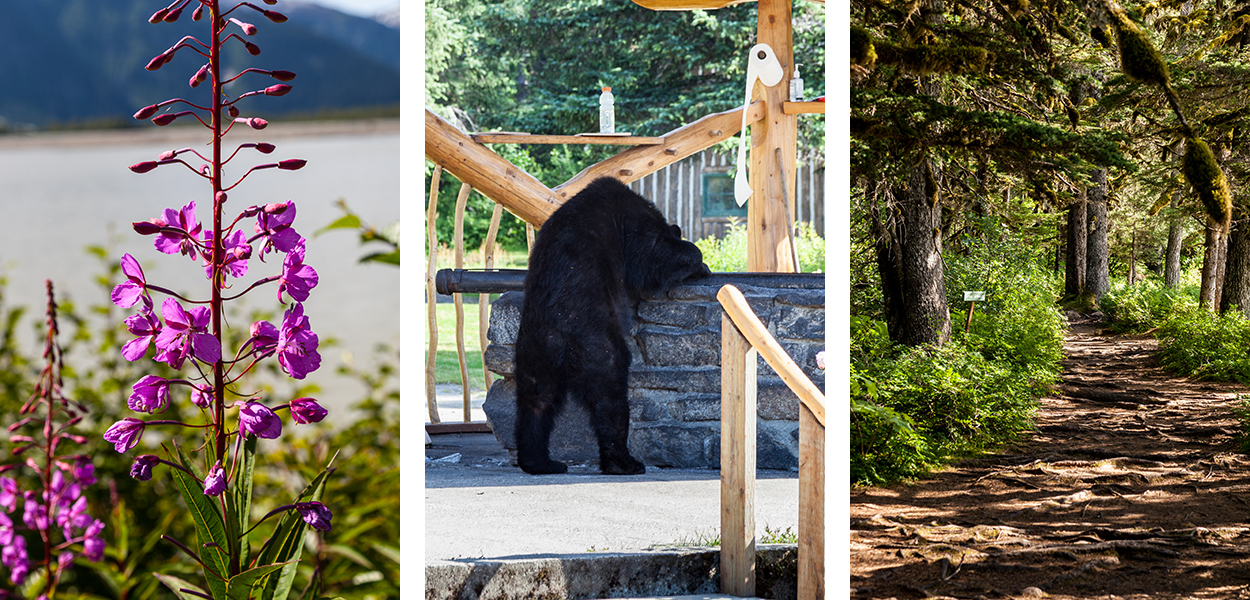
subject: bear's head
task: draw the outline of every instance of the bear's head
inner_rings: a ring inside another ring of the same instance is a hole
[[[656,210],[657,221],[650,219],[626,236],[625,263],[627,285],[634,294],[659,294],[686,280],[709,276],[711,271],[703,262],[702,253],[696,245],[683,239],[679,226],[666,224]]]

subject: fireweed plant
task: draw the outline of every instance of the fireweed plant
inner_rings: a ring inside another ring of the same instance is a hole
[[[6,474],[0,477],[0,561],[8,571],[10,581],[16,586],[29,585],[28,594],[53,599],[62,576],[79,554],[96,563],[103,557],[105,545],[101,536],[106,524],[89,513],[84,488],[96,482],[93,464],[85,454],[64,452],[87,442],[85,437],[72,433],[71,428],[82,420],[85,408],[62,396],[61,349],[58,342],[57,310],[51,281],[47,281],[47,332],[43,356],[45,363],[36,382],[34,391],[19,413],[20,419],[9,427],[13,455],[25,460],[0,468]],[[23,467],[33,472],[39,488],[22,490],[17,479],[8,475]],[[27,548],[28,537],[33,540],[37,534],[41,548]],[[23,508],[20,521],[15,513],[20,499]]]
[[[120,307],[137,309],[124,323],[134,338],[123,345],[122,355],[131,362],[150,355],[186,375],[168,379],[149,374],[134,382],[127,406],[139,414],[160,414],[178,399],[186,398],[202,411],[200,423],[129,416],[112,425],[103,437],[122,453],[135,449],[146,429],[160,427],[171,430],[163,444],[165,458],[146,453],[135,457],[131,473],[137,480],[149,480],[157,467],[167,466],[195,523],[198,546],[162,536],[201,565],[207,590],[168,575],[155,575],[181,598],[283,599],[291,592],[308,525],[319,531],[329,531],[332,514],[320,501],[328,469],[320,473],[297,497],[252,522],[252,484],[258,438],[277,439],[283,431],[282,411],[295,423],[320,422],[327,414],[314,398],[298,398],[276,407],[258,394],[239,389],[242,379],[262,360],[275,357],[284,373],[299,380],[319,367],[318,341],[302,305],[318,282],[316,270],[304,263],[306,240],[292,228],[297,209],[292,201],[249,206],[229,220],[225,212],[229,193],[253,172],[266,169],[298,170],[306,161],[291,159],[254,165],[228,181],[225,167],[252,152],[271,154],[276,148],[268,143],[242,143],[228,150],[224,138],[236,125],[260,131],[268,124],[261,118],[240,116],[238,101],[257,96],[281,96],[290,91],[294,72],[248,68],[228,77],[222,59],[226,44],[241,44],[255,57],[261,48],[248,40],[258,29],[241,18],[259,15],[279,24],[287,17],[248,2],[226,4],[218,0],[178,0],[152,14],[150,23],[175,23],[190,6],[192,20],[208,22],[208,38],[186,36],[147,63],[147,70],[159,70],[179,53],[196,55],[206,61],[188,81],[193,89],[205,84],[211,98],[203,105],[178,97],[142,108],[134,116],[161,126],[192,117],[211,132],[207,156],[192,148],[172,150],[129,168],[140,174],[166,165],[183,165],[211,186],[211,221],[199,222],[194,201],[132,226],[139,235],[153,236],[156,251],[190,258],[210,282],[208,299],[194,299],[148,282],[138,261],[128,253],[120,259],[125,281],[113,288],[112,301]],[[225,350],[224,304],[270,283],[286,309],[281,322],[255,321],[240,348]],[[232,82],[266,76],[282,82],[232,97],[223,88]],[[254,258],[279,271],[242,286]],[[254,549],[250,539],[260,523],[275,517],[270,537]],[[203,432],[203,439],[179,439],[179,433]],[[152,293],[164,296],[158,308]]]

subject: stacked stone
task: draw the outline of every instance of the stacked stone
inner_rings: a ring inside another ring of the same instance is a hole
[[[649,466],[685,468],[719,468],[720,440],[720,361],[722,310],[715,296],[721,284],[732,283],[743,293],[760,320],[814,383],[824,389],[824,372],[816,367],[816,353],[824,348],[825,323],[823,274],[762,277],[753,273],[746,282],[733,282],[733,275],[715,275],[716,281],[676,287],[661,296],[646,298],[640,303],[629,341],[633,355],[629,383],[631,426],[629,444],[631,453]],[[485,359],[487,368],[503,377],[492,385],[483,408],[500,443],[515,454],[515,392],[513,350],[520,318],[521,292],[506,292],[493,304]],[[764,361],[759,358],[757,380],[757,467],[767,469],[797,470],[799,400]],[[586,410],[570,400],[557,420],[551,439],[551,458],[573,464],[598,464],[598,449]]]

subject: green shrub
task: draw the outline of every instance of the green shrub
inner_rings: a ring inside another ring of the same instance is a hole
[[[1195,306],[1176,310],[1168,320],[1160,326],[1158,332],[1161,365],[1170,372],[1203,380],[1236,381],[1250,384],[1250,322],[1238,311],[1231,311],[1217,316]]]
[[[744,220],[733,219],[722,238],[709,237],[695,242],[703,254],[705,263],[712,272],[744,272],[747,267],[747,229]],[[808,222],[799,224],[799,231],[795,241],[798,256],[800,272],[823,272],[825,260],[825,242]]]
[[[1101,305],[1103,311],[1111,321],[1113,330],[1124,332],[1144,332],[1161,325],[1176,312],[1196,309],[1197,288],[1188,284],[1170,288],[1164,285],[1160,279],[1151,277],[1134,285],[1117,284],[1103,297]]]

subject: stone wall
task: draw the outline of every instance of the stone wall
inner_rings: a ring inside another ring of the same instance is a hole
[[[719,468],[720,443],[720,334],[722,310],[714,295],[725,282],[737,286],[770,332],[820,389],[824,387],[824,373],[816,367],[815,354],[824,347],[824,275],[801,275],[717,274],[694,284],[676,287],[663,296],[643,299],[633,323],[630,342],[633,354],[629,396],[631,420],[629,443],[631,453],[649,466],[689,468]],[[500,443],[515,456],[515,394],[513,348],[519,323],[522,293],[508,291],[493,304],[486,353],[486,367],[504,378],[494,382],[482,407]],[[767,469],[798,469],[798,399],[761,358],[758,373],[757,467]],[[598,464],[598,449],[586,410],[570,400],[556,423],[551,439],[551,458],[575,464]]]

